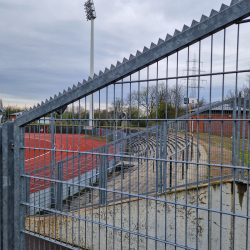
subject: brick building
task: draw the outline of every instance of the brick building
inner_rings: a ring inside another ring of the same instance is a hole
[[[16,120],[21,114],[22,116],[22,112],[16,112],[18,113],[14,113],[10,115],[10,121],[13,121]]]
[[[243,122],[244,121],[237,122],[234,125],[233,118],[235,114],[236,119],[243,119],[245,114],[245,119],[249,119],[249,104],[250,103],[246,102],[248,105],[245,105],[245,111],[244,108],[244,98],[242,98],[240,108],[238,104],[236,106],[236,111],[234,115],[234,107],[233,102],[229,102],[229,103],[212,108],[211,111],[208,109],[198,115],[195,115],[188,119],[193,120],[189,124],[189,130],[193,132],[197,132],[197,130],[201,133],[208,133],[216,135],[221,136],[222,131],[223,129],[223,136],[228,136],[233,137],[233,127],[237,125],[236,130],[237,132],[240,125],[240,134],[241,138],[245,128],[245,137],[249,137],[249,121]],[[197,107],[190,112],[194,112],[198,110]],[[209,108],[209,104],[201,108]],[[223,122],[219,119],[223,118]],[[216,102],[212,104],[220,103]],[[199,122],[197,120],[199,116]],[[200,120],[204,119],[204,121]]]

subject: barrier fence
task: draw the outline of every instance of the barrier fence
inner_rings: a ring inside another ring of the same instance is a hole
[[[230,6],[222,5],[219,11],[212,10],[209,17],[202,15],[200,22],[193,21],[190,27],[184,25],[182,32],[176,30],[173,36],[167,35],[166,39],[150,46],[111,67],[67,90],[26,111],[16,121],[4,123],[0,128],[0,202],[2,209],[0,215],[0,249],[28,250],[35,249],[219,249],[249,249],[249,137],[250,133],[249,106],[250,101],[249,76],[249,51],[247,45],[249,34],[250,0],[233,0]],[[89,107],[92,107],[93,121],[89,120]]]

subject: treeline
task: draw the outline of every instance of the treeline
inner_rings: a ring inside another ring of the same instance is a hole
[[[180,84],[178,86],[174,85],[168,86],[164,83],[159,83],[157,84],[141,87],[140,90],[133,90],[122,99],[116,97],[114,101],[109,102],[108,109],[94,109],[94,126],[102,127],[111,126],[143,127],[152,126],[156,123],[155,119],[174,119],[186,114],[187,107],[184,103],[184,99],[187,94],[187,88]],[[86,110],[84,107],[76,105],[68,105],[67,109],[60,115],[55,112],[53,116],[57,119],[56,124],[61,125],[76,126],[80,125],[87,126],[89,125],[89,110]],[[8,117],[13,113],[23,111],[23,109],[18,107],[8,106],[10,107],[6,107],[6,116]],[[199,106],[203,106],[207,102],[203,99],[199,101]],[[47,117],[45,123],[50,123]],[[40,121],[42,125],[42,118]],[[50,118],[50,115],[46,116]],[[193,104],[192,108],[194,108]]]
[[[157,85],[152,85],[148,87],[143,87],[138,91],[133,91],[124,98],[117,98],[111,104],[108,109],[98,110],[94,110],[94,126],[121,126],[123,121],[123,126],[142,127],[151,126],[155,124],[155,119],[174,119],[183,115],[186,113],[186,105],[184,105],[184,98],[186,95],[186,88],[182,85],[168,87],[168,89],[164,83],[160,83]],[[68,120],[68,126],[71,122],[69,121],[74,118],[76,119],[89,119],[89,111],[86,111],[82,108],[76,107],[72,113],[72,109],[68,109],[62,116],[62,119]],[[204,105],[205,101],[201,99],[200,106]],[[66,121],[62,121],[63,125]],[[85,125],[82,120],[83,125]]]
[[[15,113],[21,112],[25,110],[25,108],[23,108],[16,106],[3,106],[3,107],[5,111],[5,121],[8,121],[11,115]]]

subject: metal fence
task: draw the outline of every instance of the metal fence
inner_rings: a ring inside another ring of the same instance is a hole
[[[250,0],[233,1],[230,6],[222,5],[219,12],[212,10],[209,17],[202,15],[200,22],[193,21],[190,27],[184,25],[182,33],[176,30],[173,36],[167,35],[165,40],[159,39],[158,44],[152,43],[150,49],[144,47],[143,52],[137,51],[136,55],[117,63],[99,74],[49,99],[26,112],[14,122],[5,123],[0,129],[0,203],[3,208],[0,218],[0,249],[142,249],[249,249],[249,141],[250,129],[249,124],[250,80],[248,39],[250,35],[249,22],[246,18],[250,15]],[[94,121],[89,124],[89,107],[93,107]]]

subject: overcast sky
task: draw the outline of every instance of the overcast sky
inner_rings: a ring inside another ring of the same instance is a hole
[[[90,22],[86,21],[83,4],[84,0],[45,0],[41,1],[27,0],[0,0],[0,99],[7,105],[32,106],[69,87],[78,82],[88,78],[89,72],[90,26]],[[202,14],[209,16],[211,9],[219,10],[222,2],[215,0],[136,0],[95,0],[97,18],[95,22],[95,72],[102,70],[106,67],[110,67],[111,63],[116,64],[117,60],[122,61],[123,57],[129,57],[130,53],[135,54],[136,50],[142,50],[144,46],[149,47],[151,42],[157,43],[158,38],[165,39],[167,33],[173,34],[175,29],[182,30],[183,24],[190,26],[193,19],[199,21]],[[231,0],[224,0],[225,4],[230,5]]]

